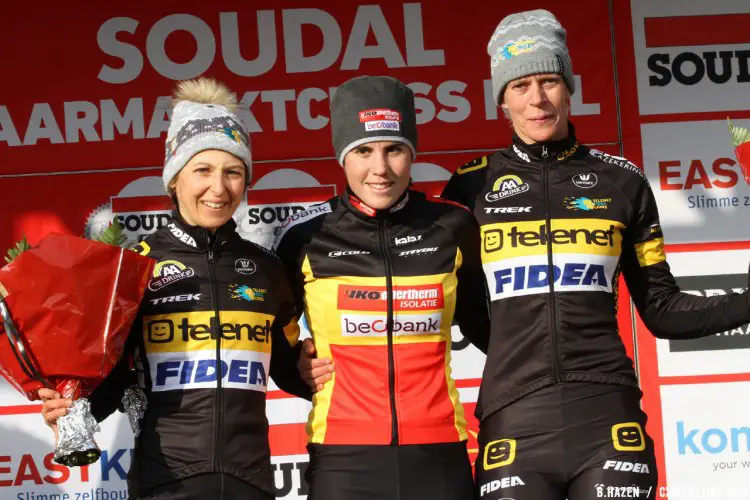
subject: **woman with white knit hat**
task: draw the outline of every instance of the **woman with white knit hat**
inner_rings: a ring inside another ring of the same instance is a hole
[[[299,355],[298,328],[291,294],[281,262],[270,252],[239,237],[232,216],[245,195],[252,169],[249,136],[235,112],[235,99],[226,87],[211,79],[201,78],[179,84],[165,147],[164,185],[175,206],[170,222],[138,244],[135,250],[158,260],[128,342],[136,370],[130,371],[130,356],[125,356],[115,370],[90,397],[92,413],[101,421],[117,409],[125,388],[135,381],[146,396],[128,477],[130,499],[180,499],[268,500],[275,497],[265,410],[266,389],[269,375],[283,390],[309,398],[309,390],[299,377],[295,364]],[[56,419],[65,414],[71,402],[50,391],[42,392],[44,420],[56,431]]]

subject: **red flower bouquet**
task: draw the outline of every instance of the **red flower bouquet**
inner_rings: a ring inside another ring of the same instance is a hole
[[[65,465],[83,465],[96,461],[100,452],[93,439],[93,433],[98,429],[86,398],[112,370],[121,357],[125,342],[135,318],[154,264],[153,260],[121,247],[71,236],[51,234],[43,238],[38,245],[25,251],[0,270],[0,310],[3,322],[0,326],[0,372],[13,386],[32,400],[40,399],[36,391],[43,387],[55,389],[63,396],[75,399],[69,414],[58,420],[59,439],[55,452],[55,460]]]
[[[728,124],[730,132],[732,135],[732,142],[735,149],[735,155],[741,168],[746,184],[750,185],[750,133],[746,128],[734,126],[728,119]]]

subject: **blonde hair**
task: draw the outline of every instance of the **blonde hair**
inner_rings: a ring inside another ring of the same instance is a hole
[[[172,98],[172,107],[176,106],[180,101],[189,101],[204,104],[214,104],[226,107],[231,113],[235,113],[237,108],[237,103],[236,96],[230,91],[226,85],[212,78],[206,77],[197,77],[199,78],[180,82],[176,88]]]

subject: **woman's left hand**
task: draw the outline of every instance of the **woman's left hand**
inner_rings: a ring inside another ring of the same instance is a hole
[[[304,339],[297,366],[302,378],[310,387],[314,393],[322,391],[325,383],[332,380],[334,369],[333,361],[329,358],[316,358],[316,350],[313,341],[309,339]]]

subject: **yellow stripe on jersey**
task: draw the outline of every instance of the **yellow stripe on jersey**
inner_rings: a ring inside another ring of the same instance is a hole
[[[666,261],[666,256],[663,247],[663,238],[657,238],[640,243],[634,245],[637,258],[641,267],[645,267]]]
[[[151,315],[143,317],[143,336],[147,353],[186,352],[189,351],[216,350],[215,332],[219,332],[222,338],[221,349],[240,350],[271,353],[271,326],[274,319],[274,315],[244,311],[221,311],[220,322],[216,320],[214,311],[197,311],[197,312]]]
[[[295,346],[299,340],[300,332],[300,328],[298,322],[298,318],[294,317],[283,329],[283,331],[286,339],[290,346]]]
[[[486,167],[488,164],[488,156],[483,156],[473,160],[459,167],[455,172],[459,175],[465,174]]]
[[[445,365],[445,374],[448,391],[454,410],[454,424],[460,440],[468,440],[467,424],[462,403],[460,401],[460,397],[454,381],[452,377],[451,360],[451,354],[452,342],[446,342]]]
[[[322,390],[314,394],[312,400],[313,405],[308,417],[308,421],[306,425],[306,431],[310,442],[319,444],[324,442],[327,431],[328,415],[330,410],[332,397],[337,381],[337,373],[333,372],[331,380],[325,383]]]
[[[486,224],[481,227],[482,245],[482,263],[493,262],[510,258],[546,254],[548,240],[552,241],[554,253],[562,253],[619,256],[621,251],[623,223],[617,221],[602,219],[551,219],[551,234],[547,234],[545,220],[504,223]]]

